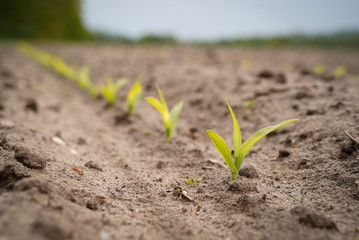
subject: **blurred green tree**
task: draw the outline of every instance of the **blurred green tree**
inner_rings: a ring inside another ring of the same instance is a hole
[[[80,8],[81,4],[81,0],[0,0],[0,38],[5,39],[37,39],[48,40],[52,39],[61,40],[72,40],[87,39],[90,37],[90,33],[84,27],[80,16],[81,10]]]

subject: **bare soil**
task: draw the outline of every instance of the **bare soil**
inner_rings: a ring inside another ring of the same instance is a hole
[[[104,99],[94,100],[82,89],[31,59],[21,55],[12,44],[0,46],[0,239],[208,239],[359,239],[359,146],[343,132],[347,131],[354,139],[359,139],[359,52],[351,50],[213,48],[187,46],[172,47],[97,45],[68,45],[42,44],[37,47],[60,56],[74,66],[88,65],[91,70],[91,78],[98,82],[105,82],[106,73],[116,77],[126,76],[132,81],[140,74],[145,88],[144,97],[157,96],[155,84],[160,85],[170,106],[181,100],[185,102],[178,126],[171,142],[166,143],[161,118],[157,111],[143,100],[129,119],[122,118],[126,111],[125,99],[130,84],[120,91],[115,108],[106,107]],[[207,129],[215,129],[232,147],[232,122],[225,100],[230,102],[239,121],[244,140],[260,128],[291,118],[301,119],[277,130],[256,144],[245,159],[246,166],[236,182],[232,181],[230,171],[206,134]],[[331,72],[340,64],[348,66],[348,74],[342,77],[334,77]],[[318,63],[324,63],[329,71],[320,77],[310,71]],[[251,68],[241,66],[242,59],[249,59],[254,62]],[[254,107],[245,107],[240,102],[255,99]],[[188,176],[203,180],[186,185]],[[54,137],[62,139],[65,145],[54,142]]]

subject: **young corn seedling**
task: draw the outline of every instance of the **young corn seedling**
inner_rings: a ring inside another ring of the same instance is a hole
[[[94,99],[98,98],[99,94],[99,87],[92,82],[91,81],[88,87],[88,90],[92,98]]]
[[[87,67],[82,67],[79,71],[78,73],[77,80],[80,87],[84,89],[89,89],[90,85],[91,85],[91,81],[89,77],[89,68]]]
[[[241,134],[238,122],[230,106],[227,101],[227,104],[231,113],[233,122],[233,126],[234,132],[233,130],[234,153],[234,161],[232,160],[231,151],[226,143],[218,134],[211,130],[207,130],[207,134],[212,140],[215,146],[218,151],[222,155],[230,169],[232,174],[232,180],[237,180],[238,173],[242,163],[246,155],[252,146],[258,141],[269,133],[287,124],[299,120],[297,119],[292,119],[283,121],[275,125],[266,127],[261,129],[255,133],[242,144]]]
[[[194,182],[200,182],[203,180],[195,178],[188,176],[187,184],[189,185],[193,183]]]
[[[160,90],[159,86],[156,86],[160,99],[160,101],[157,99],[153,97],[147,97],[146,100],[158,110],[162,116],[163,121],[165,128],[165,132],[166,140],[169,142],[171,138],[178,121],[183,105],[183,101],[180,101],[176,103],[170,111],[169,110],[161,90]]]
[[[142,92],[143,92],[140,80],[140,76],[139,78],[138,76],[135,82],[132,86],[129,92],[127,97],[128,115],[131,115],[134,109],[138,104],[142,96]]]
[[[314,70],[315,73],[319,75],[324,73],[326,68],[325,69],[325,65],[323,64],[319,64],[315,66],[313,70]]]
[[[102,93],[103,95],[106,99],[108,104],[111,106],[114,104],[118,90],[122,87],[127,83],[127,79],[125,78],[121,78],[115,82],[113,80],[111,77],[108,77],[107,80],[107,86],[103,86],[102,89]]]
[[[334,74],[336,77],[340,77],[344,76],[347,72],[347,67],[345,65],[341,65],[339,66],[335,69]]]

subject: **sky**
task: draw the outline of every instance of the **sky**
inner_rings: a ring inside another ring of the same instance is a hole
[[[323,34],[343,30],[359,30],[359,0],[83,0],[82,13],[84,22],[88,29],[137,38],[147,34],[156,34],[171,35],[181,40],[216,40],[237,37],[270,36],[296,33],[313,34]]]

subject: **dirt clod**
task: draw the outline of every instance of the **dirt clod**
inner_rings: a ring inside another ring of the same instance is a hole
[[[86,139],[85,139],[81,137],[79,138],[78,139],[77,144],[80,145],[85,145],[87,143]]]
[[[255,184],[250,182],[246,182],[240,181],[242,182],[234,182],[228,185],[227,191],[229,191],[233,193],[245,193],[258,192],[258,190]]]
[[[2,189],[3,189],[7,190],[13,187],[14,183],[15,183],[23,178],[28,176],[29,175],[25,174],[19,166],[11,165],[0,165],[0,193]]]
[[[278,73],[280,74],[275,75],[275,82],[281,84],[285,84],[287,81],[285,75],[282,73]]]
[[[157,170],[158,169],[162,169],[165,165],[166,164],[162,161],[158,161],[156,165]]]
[[[63,240],[72,239],[72,235],[71,231],[67,230],[67,231],[52,221],[41,220],[37,220],[33,223],[32,228],[32,230],[33,234],[37,235],[41,235],[44,239],[59,240]]]
[[[252,165],[244,163],[241,167],[238,173],[240,176],[244,176],[248,178],[259,178],[259,176],[255,167]]]
[[[278,158],[284,158],[290,156],[290,152],[286,150],[280,150],[279,149]]]
[[[30,149],[26,147],[21,146],[17,146],[15,149],[15,157],[17,161],[21,163],[25,166],[29,168],[36,169],[44,169],[46,166],[46,164],[49,159],[42,153],[39,150],[35,149]]]
[[[50,192],[50,188],[48,182],[46,182],[46,180],[39,178],[33,177],[29,177],[31,178],[24,178],[15,183],[14,188],[14,190],[21,191],[25,191],[31,189],[36,189],[41,193],[42,193],[46,194]]]
[[[263,70],[257,74],[258,77],[263,78],[272,78],[274,75],[275,74],[268,70]]]
[[[299,222],[303,224],[314,228],[318,228],[333,229],[338,230],[337,226],[333,220],[323,215],[313,212],[310,211],[304,207],[296,207],[291,210],[291,213],[295,215],[299,215]]]
[[[34,112],[35,113],[39,112],[38,111],[38,105],[35,99],[26,99],[25,102],[25,110],[29,110]]]
[[[100,171],[104,171],[103,170],[98,164],[93,162],[94,161],[90,161],[86,163],[85,162],[85,166],[89,168],[95,169]]]

